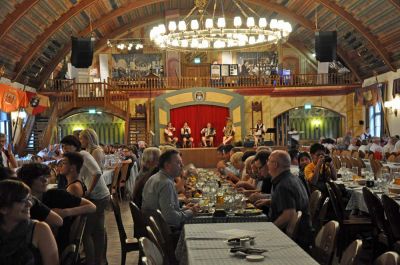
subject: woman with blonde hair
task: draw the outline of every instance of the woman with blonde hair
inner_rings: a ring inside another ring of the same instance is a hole
[[[105,161],[105,156],[104,151],[99,144],[99,139],[97,134],[93,129],[89,128],[88,128],[86,129],[85,129],[80,132],[79,139],[81,143],[81,147],[91,154],[94,158],[98,164],[101,169],[103,169]]]

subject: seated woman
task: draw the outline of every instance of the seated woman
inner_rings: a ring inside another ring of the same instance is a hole
[[[182,146],[183,148],[192,147],[193,143],[193,137],[191,137],[191,128],[189,127],[187,122],[184,122],[184,124],[182,128],[181,128]]]
[[[30,190],[28,186],[21,181],[13,180],[5,180],[0,182],[0,259],[2,264],[32,264],[55,265],[59,264],[58,250],[55,239],[49,226],[45,222],[34,221],[30,219],[30,209],[32,205]]]
[[[174,132],[177,130],[173,126],[171,122],[169,122],[164,130],[164,132],[165,140],[167,144],[171,144],[175,145],[178,141],[178,138],[176,137],[174,137]]]
[[[223,137],[223,145],[230,144],[233,140],[235,132],[233,125],[233,123],[231,119],[227,119],[227,121],[225,127],[223,129],[224,136]]]
[[[213,143],[216,132],[215,128],[212,127],[211,123],[207,123],[207,126],[201,130],[202,139],[202,143],[204,147],[213,147]]]

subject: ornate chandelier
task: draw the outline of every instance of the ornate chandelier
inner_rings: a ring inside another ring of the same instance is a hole
[[[222,16],[216,18],[215,11],[217,8],[217,0],[210,1],[204,0],[195,0],[195,5],[183,20],[175,21],[168,21],[168,24],[160,24],[152,28],[150,32],[150,39],[161,49],[184,51],[203,50],[203,51],[212,50],[233,50],[251,48],[264,45],[268,45],[286,42],[292,30],[291,23],[282,20],[271,19],[269,23],[265,17],[259,17],[256,12],[244,3],[239,0],[231,0],[238,9],[243,17],[237,15],[232,19],[224,17],[222,3]],[[213,13],[209,15],[206,8],[213,2]]]

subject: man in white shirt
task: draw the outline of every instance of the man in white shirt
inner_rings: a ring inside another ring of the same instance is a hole
[[[383,147],[383,150],[384,154],[389,153],[390,153],[394,152],[395,148],[395,145],[398,140],[398,139],[394,137],[390,137],[387,144]]]
[[[8,144],[7,150],[6,148],[5,150],[6,140],[6,135],[2,133],[0,133],[0,155],[1,153],[0,160],[0,167],[17,168],[17,163],[13,154],[11,144]]]
[[[253,135],[255,143],[255,146],[258,146],[259,142],[261,142],[264,134],[266,131],[265,125],[263,124],[261,120],[257,120],[257,123],[255,128],[254,129],[254,133]]]
[[[370,130],[369,127],[366,127],[366,128],[363,134],[360,136],[361,140],[363,140],[371,138]]]
[[[352,151],[357,150],[359,149],[359,145],[358,147],[357,144],[358,138],[354,137],[356,138],[352,138],[351,143],[348,148],[348,150]]]
[[[383,153],[383,149],[381,145],[380,144],[380,138],[378,137],[373,137],[372,140],[372,145],[370,147],[370,151],[374,153],[377,152]]]

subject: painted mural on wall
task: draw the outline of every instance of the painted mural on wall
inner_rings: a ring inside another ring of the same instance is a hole
[[[278,57],[277,53],[273,51],[265,51],[263,52],[241,52],[237,53],[237,62],[239,66],[239,75],[246,76],[261,76],[275,74],[277,73]]]
[[[163,56],[160,54],[154,54],[132,53],[126,54],[112,54],[112,78],[138,78],[147,76],[151,73],[158,74],[163,71],[164,64],[163,60]]]
[[[100,143],[105,144],[115,144],[124,142],[125,130],[125,121],[115,116],[106,113],[96,114],[83,113],[79,113],[68,117],[59,122],[60,139],[67,135],[74,134],[75,131],[79,131],[88,128],[92,128],[97,132],[99,139]]]

